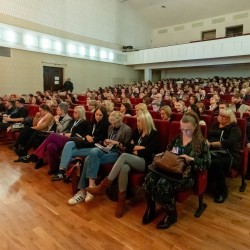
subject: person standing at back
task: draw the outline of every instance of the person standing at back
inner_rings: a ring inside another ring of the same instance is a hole
[[[63,90],[66,91],[70,91],[72,94],[74,87],[72,81],[71,83],[71,78],[67,78],[63,85]]]

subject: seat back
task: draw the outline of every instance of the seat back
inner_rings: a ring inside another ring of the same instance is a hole
[[[135,105],[142,102],[142,99],[140,98],[130,98],[131,104],[134,105]]]
[[[85,114],[86,115],[86,119],[87,121],[91,121],[93,117],[93,113],[89,111],[86,111]]]
[[[160,114],[159,112],[151,110],[149,110],[149,112],[151,115],[153,119],[161,119]]]
[[[182,118],[183,114],[179,113],[172,113],[171,117],[171,121],[180,121]]]
[[[212,115],[208,115],[204,114],[200,116],[201,118],[200,119],[205,121],[206,124],[208,129],[209,130],[211,126],[213,117]]]
[[[169,137],[168,139],[169,143],[173,140],[173,138],[177,136],[179,133],[180,135],[181,130],[180,132],[180,121],[172,121],[170,126]]]
[[[166,149],[169,139],[168,140],[170,128],[170,122],[168,121],[158,119],[154,119],[155,126],[158,132],[159,132],[160,138],[160,152],[164,152]]]
[[[128,125],[128,126],[132,128],[132,130],[136,129],[137,127],[137,118],[132,116],[124,116],[123,121],[124,123]]]
[[[39,113],[39,105],[36,105],[28,104],[24,106],[28,109],[29,117],[33,118],[36,114],[38,111]]]

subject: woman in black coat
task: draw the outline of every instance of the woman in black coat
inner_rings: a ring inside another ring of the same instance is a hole
[[[240,155],[241,135],[241,131],[238,125],[234,112],[230,109],[221,109],[218,118],[218,122],[214,124],[209,132],[208,139],[208,145],[210,149],[212,160],[211,165],[209,171],[209,181],[215,181],[216,185],[216,192],[214,201],[217,203],[223,203],[227,197],[228,192],[225,179],[227,174],[231,167],[235,166],[239,166],[241,161]]]

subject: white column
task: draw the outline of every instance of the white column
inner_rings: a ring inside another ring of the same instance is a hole
[[[152,81],[152,69],[144,69],[144,81]]]

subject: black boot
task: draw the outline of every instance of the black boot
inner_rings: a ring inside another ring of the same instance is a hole
[[[166,229],[170,227],[170,226],[176,222],[177,222],[177,212],[175,208],[173,211],[167,210],[165,215],[163,219],[157,224],[157,228],[160,229]]]
[[[147,195],[146,196],[147,204],[147,208],[142,220],[142,224],[147,224],[154,220],[156,216],[156,206],[154,201]]]
[[[226,199],[228,195],[228,191],[225,180],[224,181],[220,181],[216,183],[216,194],[214,200],[215,203],[224,203],[224,202]]]
[[[214,200],[215,203],[224,203],[224,202],[226,199],[228,195],[228,190],[226,187],[224,190],[217,193]]]

